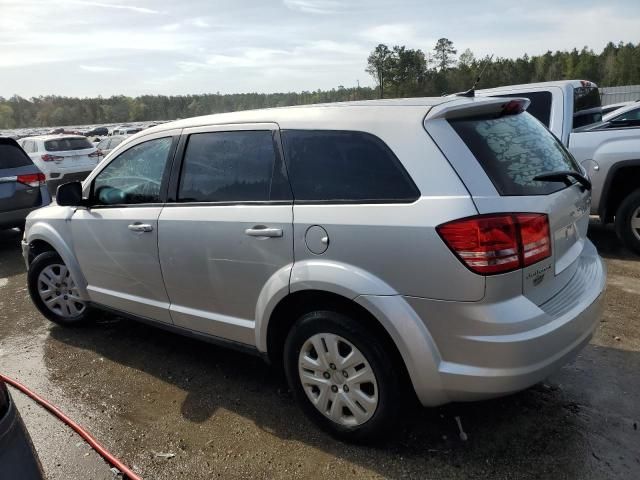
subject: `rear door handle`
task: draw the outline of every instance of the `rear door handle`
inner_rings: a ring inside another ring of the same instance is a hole
[[[245,234],[250,236],[257,237],[263,237],[274,238],[283,236],[283,230],[278,228],[270,228],[262,226],[256,226],[245,230]]]
[[[152,225],[147,224],[136,223],[128,225],[128,229],[135,232],[151,232],[153,229]]]

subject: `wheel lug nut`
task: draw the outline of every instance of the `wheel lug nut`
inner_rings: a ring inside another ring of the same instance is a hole
[[[324,378],[329,379],[330,377],[330,373],[328,372],[324,372],[323,374]]]
[[[68,296],[66,295],[65,294],[63,298],[65,299],[63,300],[68,300]]]
[[[329,365],[332,370],[336,370],[336,365],[334,363],[330,363],[330,365]]]
[[[333,393],[337,393],[338,391],[338,387],[336,385],[332,385],[331,388],[331,389]]]
[[[346,385],[344,385],[343,388],[344,392],[349,392],[349,387]]]
[[[348,372],[345,370],[344,371],[343,369],[342,374],[345,378],[348,378]]]

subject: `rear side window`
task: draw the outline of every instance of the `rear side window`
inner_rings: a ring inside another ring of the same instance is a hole
[[[601,102],[598,87],[574,87],[574,106],[573,129],[599,122],[602,120],[602,115]]]
[[[45,141],[45,150],[51,152],[69,151],[74,150],[79,150],[93,148],[93,146],[88,139],[84,138],[59,138],[61,139],[49,140]]]
[[[24,152],[17,143],[0,141],[0,169],[16,168],[21,167],[28,166],[33,164],[29,157]]]
[[[286,163],[296,202],[316,202],[321,201],[361,203],[380,202],[410,202],[416,200],[421,194],[399,161],[383,141],[373,135],[364,132],[342,131],[285,130],[283,134]]]
[[[511,94],[503,94],[497,95],[498,97],[517,98],[528,98],[531,102],[526,111],[545,125],[545,126],[549,127],[550,123],[552,96],[551,92],[547,91],[541,91],[539,92],[529,92],[518,94],[519,93]]]
[[[290,200],[291,195],[280,156],[276,152],[273,132],[269,130],[263,131],[241,131],[200,133],[190,135],[185,153],[178,194],[178,202],[233,202],[256,201]]]
[[[565,187],[564,182],[539,182],[532,179],[538,175],[561,170],[571,170],[580,171],[569,153],[554,136],[530,115],[525,112],[515,115],[467,118],[450,120],[450,124],[479,162],[501,195],[543,195],[552,193]]]

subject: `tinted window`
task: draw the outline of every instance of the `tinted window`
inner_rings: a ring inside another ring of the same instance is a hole
[[[291,198],[281,162],[276,154],[272,131],[235,131],[192,134],[189,138],[185,154],[178,195],[178,202],[225,202],[282,200]]]
[[[598,89],[597,87],[576,87],[574,90],[574,105],[573,128],[577,128],[594,123],[602,121],[602,116],[601,101]]]
[[[283,132],[286,160],[295,200],[300,201],[355,201],[362,202],[373,201],[377,202],[412,201],[419,197],[418,189],[391,150],[377,137],[363,132],[288,130]]]
[[[52,152],[79,150],[93,148],[93,146],[88,139],[84,138],[59,138],[61,139],[49,140],[45,141],[45,150]]]
[[[4,141],[0,140],[0,169],[10,168],[14,168],[33,165],[32,161],[30,159],[24,152],[17,143]]]
[[[540,92],[527,92],[511,94],[504,94],[497,95],[498,97],[519,98],[528,98],[531,102],[527,110],[527,112],[536,118],[546,126],[549,127],[550,123],[551,108],[552,102],[552,94],[548,91],[542,91]]]
[[[468,118],[449,121],[451,125],[479,162],[501,195],[539,195],[548,194],[564,188],[564,182],[537,182],[532,179],[543,173],[565,170],[579,170],[571,156],[555,137],[529,114],[525,112],[516,115]]]
[[[93,195],[94,203],[103,205],[122,204],[153,203],[160,202],[160,189],[172,144],[172,137],[166,137],[141,143],[123,152],[107,165],[94,180],[93,189]]]

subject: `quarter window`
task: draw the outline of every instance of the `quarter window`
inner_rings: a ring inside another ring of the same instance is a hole
[[[276,152],[272,131],[233,131],[231,132],[213,132],[192,134],[189,138],[185,153],[178,194],[178,202],[230,202],[288,200],[291,196],[281,160]]]
[[[165,137],[141,143],[123,152],[105,167],[95,178],[93,186],[93,195],[94,203],[101,205],[152,203],[161,202],[160,193],[162,181],[166,171],[167,163],[172,144],[172,137]]]
[[[348,131],[286,130],[283,134],[286,162],[293,190],[295,201],[322,201],[359,203],[378,202],[411,202],[419,197],[419,191],[399,161],[382,140],[368,133]]]

